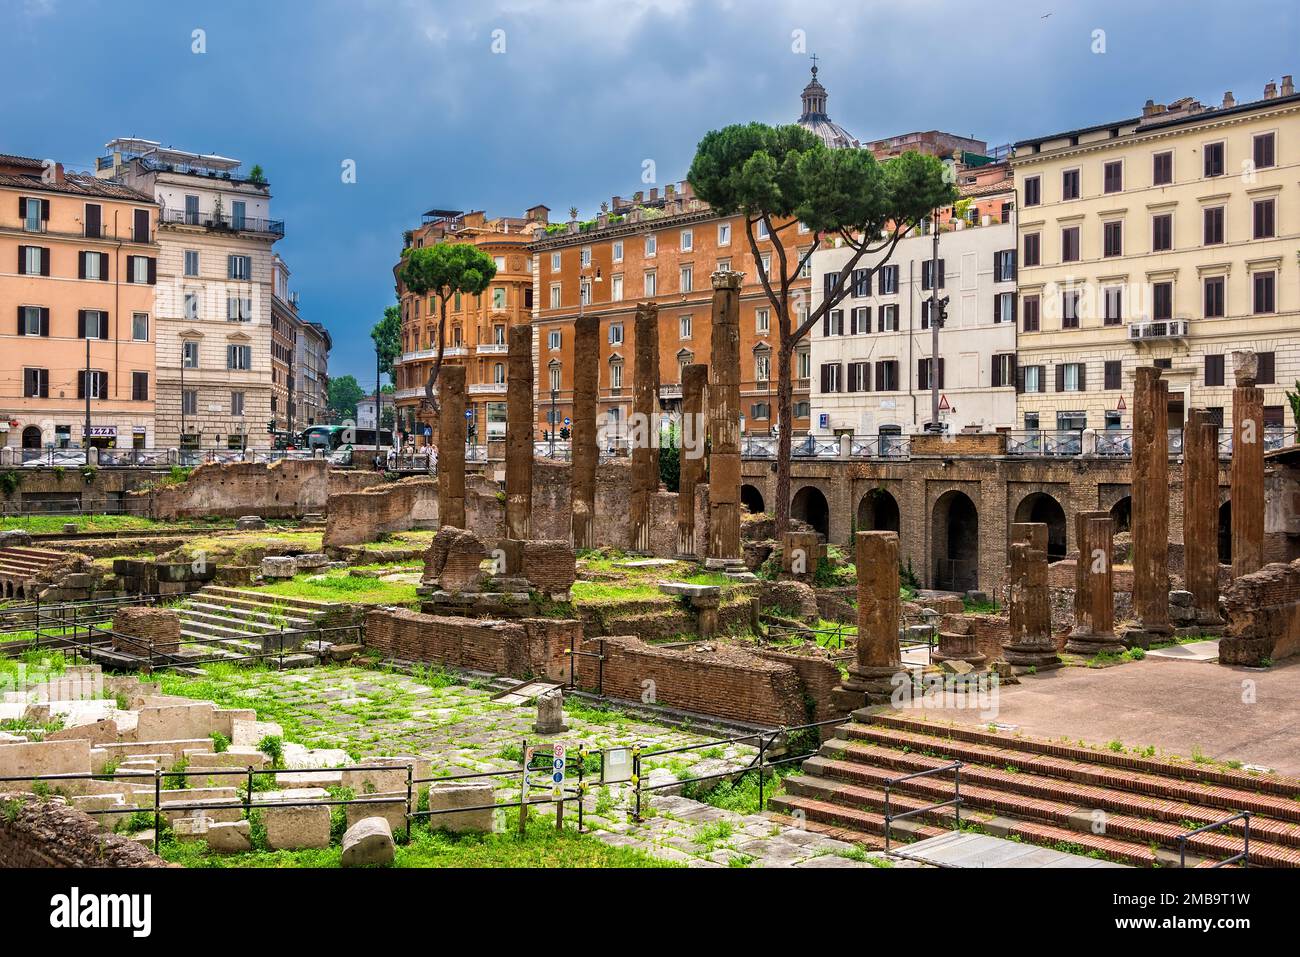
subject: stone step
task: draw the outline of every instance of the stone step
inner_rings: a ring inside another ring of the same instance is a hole
[[[941,726],[914,723],[905,731],[873,722],[872,724],[851,723],[838,729],[840,736],[851,741],[867,741],[893,749],[942,755],[949,760],[960,760],[997,767],[1013,766],[1021,771],[1083,785],[1105,788],[1149,796],[1162,801],[1199,805],[1227,812],[1245,811],[1293,823],[1300,823],[1300,805],[1290,795],[1286,798],[1219,784],[1206,784],[1173,776],[1095,763],[1091,759],[1106,756],[1121,758],[1126,755],[1061,744],[1069,753],[1069,757],[1059,757],[1022,747],[1020,739],[986,732],[988,744],[943,737],[935,733]]]
[[[240,602],[262,607],[277,606],[320,614],[328,613],[335,607],[334,603],[268,593],[225,586],[209,585],[195,593],[195,597],[207,600],[216,599],[223,603],[233,603]]]
[[[202,612],[196,613],[189,609],[178,609],[182,628],[189,627],[195,630],[213,634],[228,632],[239,634],[272,634],[282,631],[280,624],[257,619],[251,615],[247,617],[236,615],[223,616]],[[283,628],[285,632],[297,633],[311,628],[311,622],[286,621]]]
[[[1009,762],[1000,768],[966,762],[960,771],[963,794],[968,785],[988,787],[1027,798],[1061,802],[1071,807],[1105,811],[1108,821],[1125,814],[1148,820],[1178,824],[1178,834],[1191,829],[1185,822],[1197,826],[1213,823],[1226,816],[1224,808],[1149,797],[1120,789],[1080,784],[1030,772]],[[879,783],[903,773],[927,770],[950,763],[951,758],[874,745],[834,739],[825,742],[819,755],[804,766],[806,771],[816,768],[824,776]],[[1253,817],[1250,825],[1252,845],[1257,839],[1292,848],[1300,848],[1300,824],[1260,816]],[[924,779],[947,787],[952,778],[951,771]],[[1229,834],[1240,835],[1244,830],[1244,820],[1226,825]]]
[[[1143,756],[1057,740],[1040,739],[991,730],[984,727],[934,721],[890,711],[876,712],[863,710],[854,713],[852,727],[868,724],[958,741],[980,744],[1124,770],[1126,774],[1133,772],[1143,772],[1170,779],[1177,779],[1284,797],[1289,803],[1293,796],[1300,793],[1300,778],[1271,774],[1252,774],[1247,771],[1189,761],[1182,765]]]
[[[311,667],[319,663],[315,655],[299,652],[286,652],[282,657],[278,655],[262,656],[260,644],[225,641],[218,644],[197,644],[182,642],[182,649],[195,657],[207,661],[212,660],[227,661],[236,665],[255,666],[261,664],[273,669],[280,669],[282,664],[284,670]],[[197,674],[201,673],[194,662],[190,661],[187,665],[195,670],[183,672]]]
[[[272,611],[237,609],[215,603],[188,601],[177,609],[183,618],[192,618],[198,620],[234,620],[254,622],[278,628],[283,623],[285,628],[303,629],[311,627],[313,623],[310,618],[299,615],[278,614]]]
[[[1048,800],[968,781],[964,766],[961,785],[963,811],[982,812],[1061,827],[1091,836],[1098,821],[1095,815],[1099,805],[1071,800]],[[1179,836],[1193,828],[1179,821],[1151,820],[1131,814],[1107,812],[1102,820],[1105,836],[1150,846],[1158,845],[1176,856]],[[803,769],[821,781],[846,783],[883,799],[885,784],[905,769],[883,768],[851,761],[840,761],[817,757],[806,762]],[[901,782],[891,790],[891,802],[904,795],[917,801],[919,806],[949,800],[954,795],[951,776],[935,776]],[[1187,840],[1189,854],[1221,860],[1239,853],[1243,845],[1240,827],[1233,833],[1207,832]],[[1251,857],[1266,866],[1300,867],[1300,849],[1270,842],[1263,829],[1258,830],[1251,821]],[[1192,819],[1196,826],[1219,819],[1220,813],[1213,811]]]

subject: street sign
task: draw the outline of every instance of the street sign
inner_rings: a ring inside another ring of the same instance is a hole
[[[571,425],[571,420],[569,417],[565,417],[563,421],[563,423],[566,427]]]
[[[474,411],[471,409],[467,409],[465,412],[465,419],[474,419]]]
[[[950,411],[951,408],[946,395],[941,395],[938,409],[942,412]]]

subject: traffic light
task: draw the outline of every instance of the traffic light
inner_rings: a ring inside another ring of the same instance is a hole
[[[937,324],[937,328],[944,328],[947,314],[947,308],[950,297],[945,296],[937,299],[937,315],[936,320]]]

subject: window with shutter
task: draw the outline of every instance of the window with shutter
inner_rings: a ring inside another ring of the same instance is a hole
[[[1122,364],[1120,360],[1107,360],[1104,365],[1104,389],[1109,390],[1117,390],[1121,388]]]
[[[1258,363],[1256,384],[1260,385],[1275,384],[1275,352],[1269,352],[1261,352],[1257,354]]]

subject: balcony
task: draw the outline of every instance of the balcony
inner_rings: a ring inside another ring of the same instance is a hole
[[[403,353],[398,361],[402,363],[437,359],[437,349],[426,349],[412,352]],[[444,358],[458,358],[466,356],[468,351],[465,347],[458,346],[454,347],[447,347],[444,351]]]
[[[1188,337],[1190,324],[1188,319],[1170,319],[1168,320],[1153,320],[1133,322],[1128,326],[1128,337],[1130,341],[1142,341],[1184,339]]]
[[[467,391],[469,395],[505,395],[507,390],[506,382],[494,383],[478,383],[469,385]]]
[[[213,231],[256,233],[283,237],[285,233],[284,222],[244,216],[236,216],[226,213],[219,215],[212,213],[193,213],[180,209],[164,209],[160,216],[160,222],[165,225],[176,225],[200,227]]]
[[[503,355],[508,354],[508,345],[505,343],[487,343],[480,344],[475,348],[478,355]]]
[[[681,384],[662,384],[659,391],[659,396],[661,400],[680,399],[683,397],[683,388]]]

